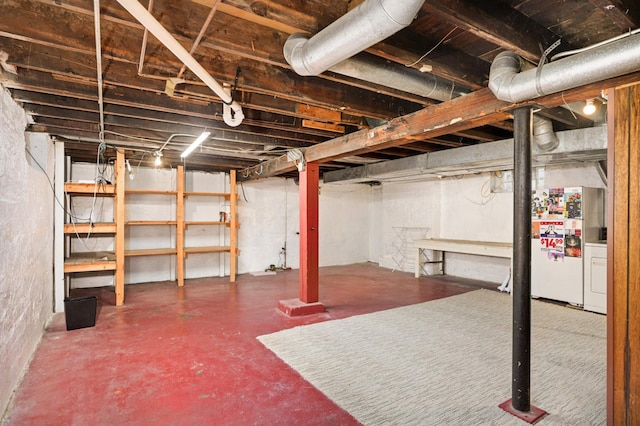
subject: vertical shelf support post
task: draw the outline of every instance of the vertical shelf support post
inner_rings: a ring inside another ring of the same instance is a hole
[[[125,265],[125,172],[125,158],[124,154],[121,150],[117,150],[115,168],[115,190],[116,192],[114,200],[116,229],[115,242],[116,265],[115,278],[115,284],[116,306],[120,306],[124,304],[124,287]]]
[[[236,174],[236,170],[230,170],[229,180],[230,184],[230,255],[229,253],[230,261],[230,282],[235,282],[237,270],[237,258],[238,254],[237,241],[237,231],[238,227],[237,216],[237,197]]]
[[[180,164],[177,168],[177,190],[176,233],[176,243],[177,253],[176,258],[177,268],[177,279],[179,287],[184,287],[184,281],[185,261],[184,238],[185,228],[184,219],[185,185],[184,166]]]

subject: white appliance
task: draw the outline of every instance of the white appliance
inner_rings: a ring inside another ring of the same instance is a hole
[[[606,242],[600,242],[596,243],[585,243],[584,270],[584,310],[606,314],[607,302],[607,249]]]
[[[583,255],[585,243],[597,241],[604,219],[604,193],[603,189],[580,187],[557,188],[539,189],[533,192],[532,209],[531,284],[532,296],[566,302],[582,307],[584,303],[584,276]]]

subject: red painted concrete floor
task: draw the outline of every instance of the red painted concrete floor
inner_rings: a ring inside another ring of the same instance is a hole
[[[328,312],[305,317],[289,318],[276,309],[278,300],[298,297],[298,270],[279,272],[274,276],[240,275],[234,285],[223,278],[189,279],[184,288],[178,288],[173,281],[126,286],[125,306],[114,307],[115,296],[111,288],[85,290],[72,296],[95,294],[99,297],[96,327],[66,331],[64,315],[57,313],[49,326],[8,411],[6,425],[222,425],[327,424],[344,425],[357,424],[356,420],[317,390],[260,343],[257,336],[300,325],[341,318],[417,303],[463,293],[474,289],[472,281],[428,278],[415,279],[411,274],[382,269],[372,264],[321,268],[320,297]]]

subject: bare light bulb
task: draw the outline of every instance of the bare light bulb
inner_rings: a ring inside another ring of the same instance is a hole
[[[162,164],[161,157],[162,157],[162,153],[160,152],[156,152],[154,153],[155,159],[154,164],[156,165],[154,166],[159,166]]]
[[[586,115],[591,115],[595,113],[596,109],[593,99],[587,99],[585,105],[583,108],[583,113]]]
[[[135,179],[135,175],[133,174],[132,169],[130,163],[131,162],[127,159],[125,162],[128,173],[130,180],[134,180]]]

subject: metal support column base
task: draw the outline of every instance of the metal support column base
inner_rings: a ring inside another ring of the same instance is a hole
[[[535,424],[549,413],[539,408],[535,407],[531,404],[529,411],[521,411],[514,408],[512,404],[512,399],[510,399],[499,405],[499,407],[508,413],[516,417],[521,419],[530,424]]]

